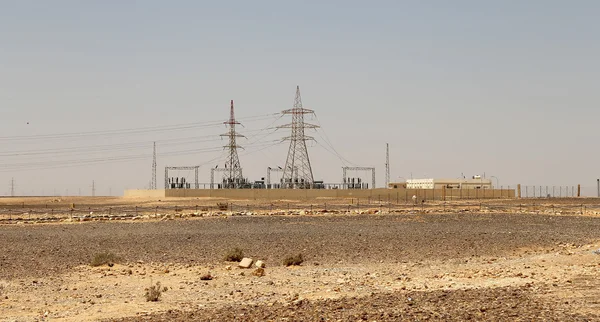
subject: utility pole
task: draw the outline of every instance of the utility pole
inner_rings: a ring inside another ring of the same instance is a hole
[[[297,86],[295,99],[293,109],[283,110],[282,114],[288,114],[292,115],[292,123],[279,127],[282,128],[291,128],[291,135],[283,139],[291,141],[282,178],[282,188],[312,188],[314,183],[314,179],[307,148],[306,141],[315,139],[305,135],[305,129],[315,129],[319,127],[311,124],[304,123],[304,115],[309,114],[314,114],[313,110],[303,108],[299,86]]]
[[[230,106],[230,117],[228,121],[224,122],[224,124],[229,126],[229,132],[221,135],[229,138],[229,144],[223,147],[228,150],[228,156],[225,165],[224,185],[223,188],[240,188],[244,182],[242,171],[238,155],[237,149],[242,147],[238,145],[236,141],[238,137],[245,137],[235,131],[235,125],[241,124],[235,120],[234,109],[234,101],[231,99]]]
[[[11,180],[11,197],[14,197],[15,195],[15,182],[13,177]]]
[[[152,172],[152,177],[151,182],[150,189],[153,190],[157,189],[156,174],[156,169],[157,165],[156,158],[156,142],[153,142],[153,153]]]
[[[600,198],[600,179],[597,179],[597,197]]]
[[[386,184],[385,188],[387,188],[389,187],[390,179],[390,170],[389,151],[389,143],[386,143],[386,165],[385,163],[386,169]],[[377,187],[372,187],[373,189]]]
[[[95,189],[96,191],[95,186],[95,181],[92,181],[92,197],[96,196],[95,195]]]

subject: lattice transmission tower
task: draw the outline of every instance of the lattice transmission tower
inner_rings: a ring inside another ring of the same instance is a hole
[[[386,169],[386,186],[384,187],[388,188],[389,187],[390,179],[390,164],[389,147],[389,143],[386,143],[386,161],[385,165]],[[372,188],[374,189],[375,187],[373,186]]]
[[[240,188],[245,184],[239,159],[237,149],[242,147],[237,144],[237,137],[245,137],[235,131],[235,126],[241,124],[235,120],[234,109],[234,101],[231,99],[230,112],[230,119],[223,123],[229,126],[229,132],[221,135],[229,138],[229,144],[223,147],[228,150],[228,156],[225,165],[226,170],[224,171],[223,182],[223,188]]]
[[[157,165],[156,158],[156,142],[153,142],[153,154],[152,171],[152,175],[150,187],[151,190],[157,189],[156,172]]]
[[[304,116],[307,114],[314,114],[313,110],[303,108],[299,86],[297,86],[295,99],[293,109],[284,110],[282,113],[292,115],[292,123],[280,127],[282,128],[291,128],[291,135],[283,139],[290,141],[290,145],[285,166],[283,170],[282,183],[282,188],[286,188],[290,189],[299,188],[304,189],[313,187],[314,179],[307,148],[306,141],[315,139],[304,134],[307,128],[316,129],[318,126],[304,122]]]

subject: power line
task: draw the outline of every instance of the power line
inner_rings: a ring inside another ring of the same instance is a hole
[[[34,170],[51,169],[98,164],[122,162],[140,160],[146,160],[153,156],[150,154],[138,154],[136,155],[128,155],[113,157],[104,157],[84,159],[46,161],[5,164],[0,165],[0,172],[7,172],[19,170]],[[174,156],[190,155],[200,153],[204,153],[222,151],[222,147],[210,147],[210,148],[182,150],[162,153],[157,153],[157,156],[163,156],[167,157]],[[280,141],[278,140],[273,140],[246,146],[259,147],[271,144],[271,142]]]
[[[90,136],[103,136],[126,135],[141,133],[154,132],[152,133],[190,129],[195,129],[201,127],[213,127],[222,125],[223,121],[209,121],[205,122],[186,123],[170,125],[124,129],[98,131],[76,132],[62,133],[20,136],[10,136],[0,137],[0,140],[6,141],[11,140],[15,141],[26,140],[55,139],[72,138],[78,138]],[[274,114],[268,114],[251,117],[247,117],[249,122],[267,119],[280,114],[276,113]]]

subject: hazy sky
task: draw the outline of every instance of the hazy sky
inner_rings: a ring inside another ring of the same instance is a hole
[[[265,176],[267,166],[284,166],[288,143],[276,141],[290,133],[272,128],[291,119],[273,114],[292,107],[296,84],[301,88],[304,107],[314,109],[322,129],[312,134],[318,140],[308,147],[316,179],[339,183],[342,165],[376,166],[379,187],[384,183],[385,143],[391,143],[391,178],[472,176],[479,173],[498,177],[500,185],[583,185],[587,194],[595,193],[595,178],[600,177],[598,140],[600,53],[600,1],[398,1],[84,1],[0,0],[0,194],[9,194],[11,177],[16,180],[18,194],[90,194],[93,179],[99,194],[121,194],[124,188],[146,188],[151,178],[152,141],[158,141],[158,187],[163,185],[165,166],[202,164],[199,181],[209,182],[210,168],[225,162],[220,147],[227,142],[216,136],[227,131],[220,123],[228,117],[229,99],[236,100],[236,114],[245,125],[238,130],[248,137],[240,154],[244,174],[254,181]],[[346,162],[326,150],[326,137]]]

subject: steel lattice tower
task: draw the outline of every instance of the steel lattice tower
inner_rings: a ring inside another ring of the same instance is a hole
[[[156,142],[153,142],[153,154],[152,171],[152,175],[150,189],[152,190],[157,189],[156,172],[157,163],[156,162]]]
[[[385,163],[386,171],[386,184],[385,188],[387,188],[389,187],[390,179],[390,164],[389,147],[389,143],[386,143],[386,165]],[[372,187],[373,189],[376,187]]]
[[[314,179],[307,148],[306,141],[311,140],[315,140],[311,137],[305,135],[305,129],[310,128],[317,128],[318,126],[310,124],[304,123],[304,115],[309,114],[314,114],[313,110],[303,108],[302,103],[299,86],[297,86],[295,99],[293,109],[283,110],[282,114],[292,114],[292,123],[280,127],[285,128],[291,128],[291,135],[283,140],[290,140],[290,145],[285,166],[283,170],[282,183],[282,188],[312,188],[314,183]]]
[[[224,171],[223,184],[223,188],[240,188],[244,182],[242,171],[237,151],[237,149],[242,147],[238,145],[236,141],[237,137],[245,137],[235,131],[235,125],[241,124],[235,120],[234,109],[234,101],[231,99],[230,115],[230,119],[223,123],[229,126],[229,132],[220,136],[229,136],[229,144],[223,147],[228,150],[228,156],[225,165],[226,170]]]

